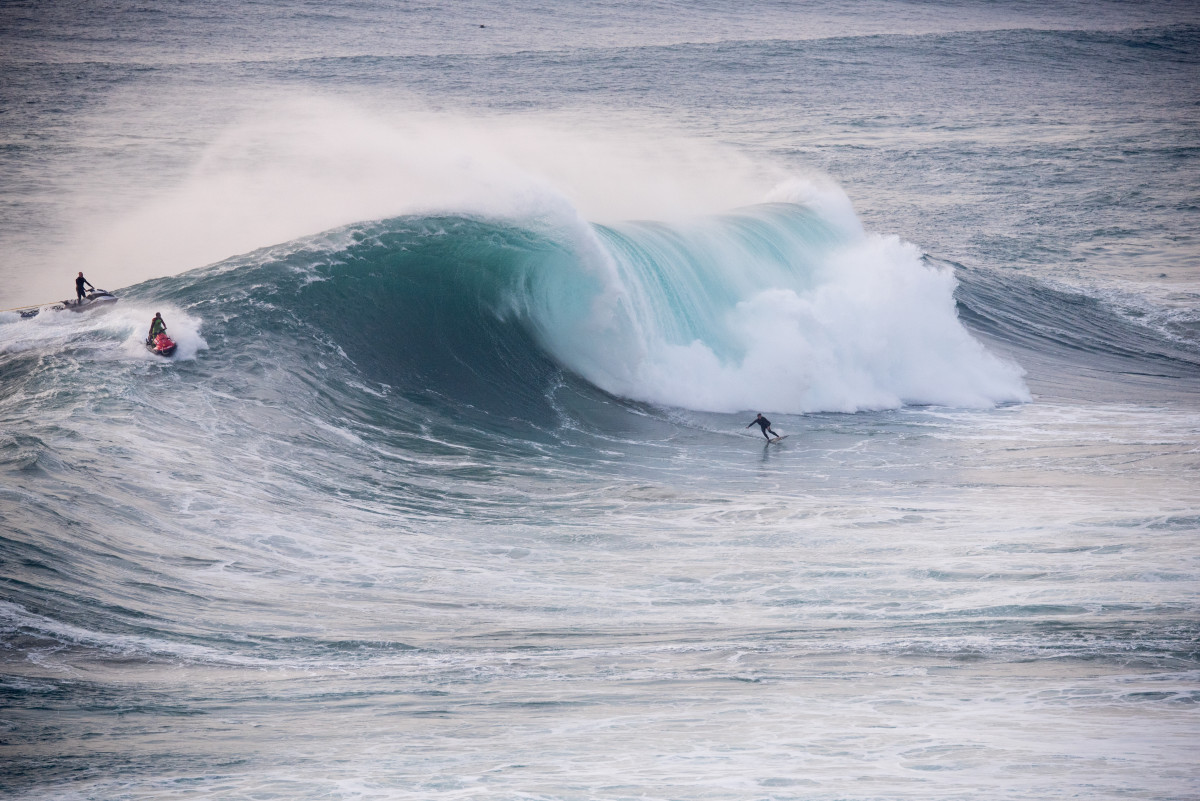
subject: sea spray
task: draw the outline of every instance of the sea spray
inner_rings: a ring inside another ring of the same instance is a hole
[[[38,262],[79,264],[112,287],[197,268],[239,254],[362,221],[409,215],[463,214],[520,221],[562,217],[561,205],[591,221],[682,218],[755,202],[784,174],[779,166],[727,146],[657,129],[652,137],[629,136],[639,122],[601,117],[587,122],[546,113],[514,118],[477,116],[410,108],[389,114],[325,94],[262,89],[254,94],[254,101],[206,131],[187,130],[187,138],[201,137],[192,160],[164,176],[147,176],[141,186],[113,185],[114,177],[84,170],[73,178],[70,191],[81,211],[65,243],[35,257]],[[155,132],[175,138],[181,131]]]

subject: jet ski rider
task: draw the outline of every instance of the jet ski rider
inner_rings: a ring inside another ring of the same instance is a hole
[[[165,322],[162,318],[160,312],[156,312],[155,316],[152,320],[150,326],[148,338],[149,342],[153,343],[158,334],[166,332],[166,327]]]

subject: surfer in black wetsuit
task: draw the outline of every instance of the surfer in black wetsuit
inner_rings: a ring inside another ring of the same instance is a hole
[[[757,413],[756,418],[745,428],[748,428],[756,424],[760,425],[763,434],[769,443],[772,437],[768,435],[770,431],[770,435],[779,436],[771,427],[771,422],[760,413]]]
[[[165,322],[162,318],[160,312],[156,312],[155,317],[152,319],[147,340],[149,343],[153,343],[157,335],[166,331],[166,327]]]
[[[89,289],[93,290],[96,288],[90,284],[84,276],[84,274],[80,271],[75,279],[77,295],[77,305],[82,303],[82,301],[87,296],[84,288],[85,283]]]

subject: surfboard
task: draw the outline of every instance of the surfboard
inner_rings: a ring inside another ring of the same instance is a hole
[[[772,444],[777,443],[791,435],[782,435],[769,440],[768,444]]]

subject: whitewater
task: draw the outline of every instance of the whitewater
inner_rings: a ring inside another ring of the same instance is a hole
[[[0,797],[19,799],[1180,799],[1200,796],[1200,547],[1200,274],[1198,267],[1200,18],[1187,4],[1049,3],[482,4],[108,3],[88,7],[9,4],[0,9],[1,309],[0,330]],[[86,313],[56,310],[78,270],[121,300]],[[156,311],[180,346],[170,360],[148,353],[142,339]],[[751,421],[760,411],[787,440],[768,445]]]

